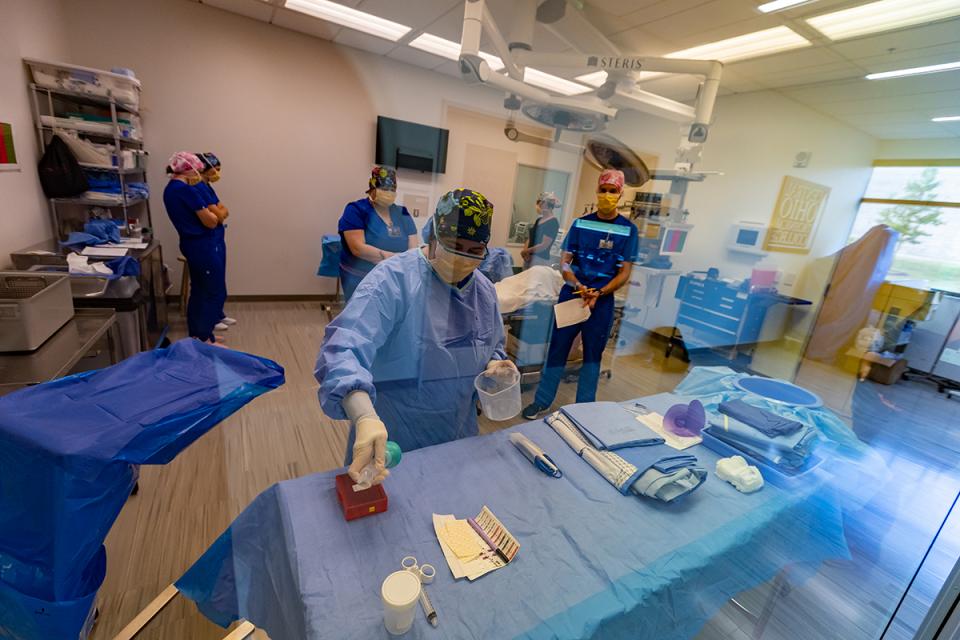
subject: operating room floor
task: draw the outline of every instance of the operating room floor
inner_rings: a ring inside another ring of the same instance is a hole
[[[325,417],[318,406],[312,370],[327,318],[317,302],[230,302],[227,313],[241,321],[224,334],[229,346],[274,359],[286,367],[286,385],[254,401],[192,445],[168,466],[142,468],[139,494],[129,500],[107,540],[109,570],[99,598],[101,616],[92,638],[109,639],[190,565],[255,496],[275,482],[341,466],[348,425]],[[770,618],[760,637],[765,639],[876,638],[960,485],[960,442],[944,447],[942,432],[960,419],[960,403],[931,396],[917,383],[885,387],[868,383],[856,392],[855,431],[882,453],[899,477],[866,508],[846,521],[853,560],[826,562],[812,578],[771,600],[772,582],[737,597],[739,605],[757,613],[770,601]],[[686,366],[675,358],[664,361],[661,350],[649,349],[642,355],[616,358],[612,380],[601,380],[599,399],[620,400],[672,389],[682,377]],[[184,598],[176,598],[137,638],[219,640],[227,633],[207,620]],[[754,638],[755,624],[731,602],[704,627],[697,640]],[[914,609],[931,596],[956,555],[951,545],[937,550],[941,563],[920,581]],[[911,418],[907,409],[917,402],[936,403],[937,411],[925,411],[925,421]],[[576,385],[562,384],[557,403],[572,403]],[[485,433],[523,421],[520,417],[507,423],[480,423]],[[184,335],[183,322],[173,313],[173,338]],[[905,409],[901,412],[882,411],[883,401]]]

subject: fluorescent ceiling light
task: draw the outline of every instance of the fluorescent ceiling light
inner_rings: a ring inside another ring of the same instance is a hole
[[[755,32],[666,54],[664,57],[672,58],[712,60],[719,60],[723,62],[730,62],[808,46],[812,45],[809,41],[785,26],[780,26],[773,28]]]
[[[427,33],[423,33],[408,44],[412,47],[453,61],[458,61],[462,44],[449,40]],[[479,56],[486,61],[493,71],[499,71],[505,67],[500,57],[480,51]]]
[[[797,6],[811,2],[813,0],[775,0],[762,4],[757,7],[758,10],[763,13],[770,13]]]
[[[409,42],[409,46],[454,61],[459,60],[461,47],[460,43],[449,40],[428,33],[424,33],[413,40]]]
[[[568,96],[583,94],[591,91],[591,88],[569,80],[543,72],[531,67],[526,67],[524,71],[524,81],[532,85]]]
[[[960,3],[955,0],[882,0],[806,19],[806,22],[832,40],[837,40],[916,25],[952,17],[960,15]]]
[[[286,0],[285,4],[286,8],[344,26],[359,31],[395,42],[411,31],[410,27],[327,0]]]
[[[935,73],[960,69],[960,61],[947,63],[911,68],[868,74],[865,79],[873,80],[894,78]]]
[[[931,118],[933,122],[947,122],[960,121],[960,114],[955,116],[947,116]]]
[[[576,77],[576,80],[588,85],[599,88],[601,86],[606,82],[607,76],[607,71],[597,71],[581,75]]]

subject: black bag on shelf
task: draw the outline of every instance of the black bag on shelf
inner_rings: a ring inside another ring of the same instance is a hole
[[[43,191],[50,198],[72,197],[86,192],[89,188],[88,182],[77,160],[65,142],[58,135],[53,135],[51,140],[38,164],[39,177]]]

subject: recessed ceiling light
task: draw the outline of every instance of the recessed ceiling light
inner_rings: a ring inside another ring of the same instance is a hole
[[[807,18],[806,22],[832,40],[837,40],[916,25],[952,17],[960,15],[960,3],[955,0],[879,0],[879,1],[813,17]]]
[[[960,114],[955,116],[945,116],[932,118],[932,122],[947,122],[960,121]]]
[[[411,31],[410,27],[327,0],[286,0],[285,8],[315,17],[395,42]]]
[[[591,88],[569,80],[543,72],[531,67],[526,67],[524,71],[524,81],[532,85],[568,96],[583,94],[591,91]]]
[[[666,54],[664,57],[673,58],[713,60],[719,60],[723,62],[730,62],[808,46],[812,45],[809,41],[787,27],[781,26],[755,32]]]
[[[774,0],[758,6],[757,9],[761,12],[766,13],[770,13],[812,2],[814,0]]]
[[[960,61],[947,63],[895,70],[884,72],[868,74],[865,79],[874,80],[885,79],[928,74],[948,71],[960,69]]]

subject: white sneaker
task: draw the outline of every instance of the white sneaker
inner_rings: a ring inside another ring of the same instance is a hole
[[[237,323],[237,320],[226,316],[221,319],[221,323],[229,326],[233,325]]]
[[[225,331],[229,329],[228,325],[222,322],[218,322],[214,327],[215,332],[216,331]]]

